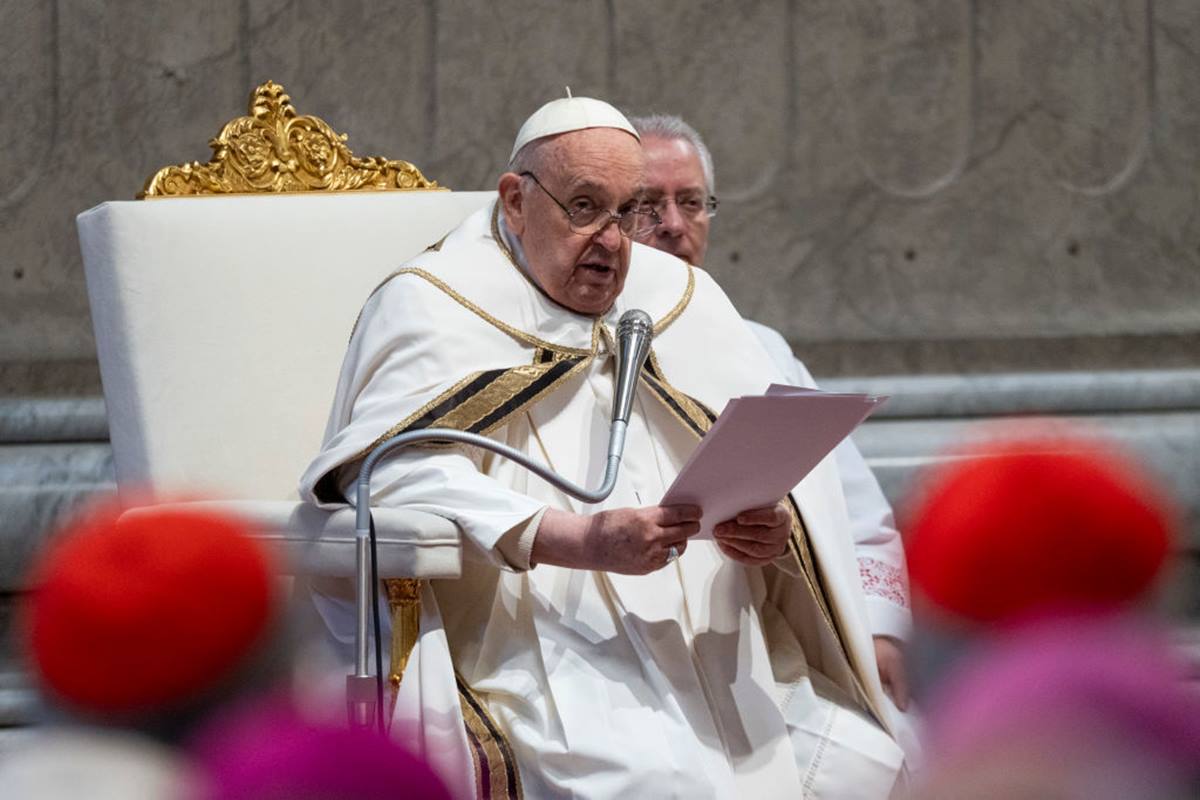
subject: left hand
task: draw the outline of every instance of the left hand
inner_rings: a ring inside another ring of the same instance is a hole
[[[892,637],[884,636],[874,636],[873,640],[878,670],[881,682],[885,691],[901,711],[907,710],[909,703],[909,691],[904,656],[901,643]]]
[[[730,558],[748,566],[760,566],[768,564],[781,556],[787,551],[790,532],[790,517],[784,504],[780,502],[773,506],[743,511],[734,518],[718,524],[713,529],[714,538],[723,553]]]

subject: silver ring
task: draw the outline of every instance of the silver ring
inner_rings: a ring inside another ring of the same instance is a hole
[[[680,554],[677,548],[673,545],[669,547],[668,551],[667,564],[671,563],[678,559]]]

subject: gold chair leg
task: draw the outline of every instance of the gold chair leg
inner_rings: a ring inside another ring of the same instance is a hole
[[[392,617],[392,631],[389,673],[390,699],[388,719],[391,720],[401,682],[410,656],[419,634],[421,603],[420,599],[423,586],[423,580],[412,578],[388,579],[384,581],[389,607]]]

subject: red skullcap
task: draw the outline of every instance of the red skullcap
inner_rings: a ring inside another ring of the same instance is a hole
[[[185,702],[228,679],[264,634],[273,612],[273,566],[262,546],[249,537],[246,524],[216,513],[175,509],[147,509],[120,518],[113,510],[93,514],[74,525],[48,550],[35,573],[35,587],[29,607],[28,646],[43,684],[67,705],[89,712],[105,714],[133,714]]]
[[[920,504],[909,518],[906,548],[911,581],[915,592],[943,610],[975,622],[1014,622],[1047,613],[1111,610],[1133,601],[1151,585],[1169,553],[1171,524],[1156,495],[1129,462],[1092,441],[1075,437],[1026,437],[988,447],[987,454],[956,462],[934,475]]]

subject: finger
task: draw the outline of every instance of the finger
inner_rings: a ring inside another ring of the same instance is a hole
[[[702,525],[698,522],[687,522],[662,528],[662,534],[672,540],[684,540],[699,533]]]
[[[768,542],[778,544],[786,541],[790,533],[789,527],[780,526],[771,528],[758,526],[743,526],[730,522],[715,527],[713,533],[715,538],[726,540],[756,543]]]
[[[768,561],[773,560],[783,554],[785,548],[781,548],[780,543],[758,542],[735,539],[719,539],[718,541],[723,550],[731,550],[747,558],[758,560],[764,559]]]
[[[784,508],[779,503],[773,506],[743,511],[737,515],[733,521],[740,525],[747,526],[761,526],[774,527],[782,525],[787,522],[789,516]]]
[[[658,506],[659,512],[656,521],[658,525],[666,527],[677,525],[687,522],[699,522],[702,515],[702,509],[695,505],[686,504],[682,505]]]
[[[718,542],[718,546],[727,557],[742,564],[750,566],[765,566],[772,563],[776,560],[775,557],[767,557],[759,558],[753,557],[733,548],[728,547],[722,543]]]

